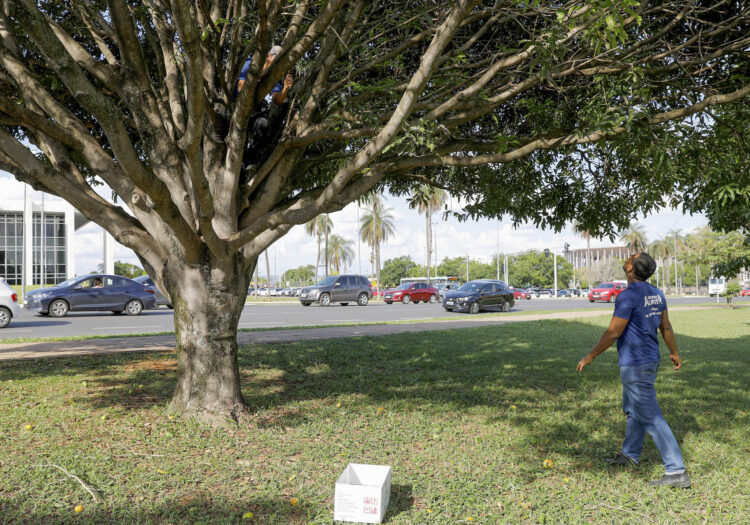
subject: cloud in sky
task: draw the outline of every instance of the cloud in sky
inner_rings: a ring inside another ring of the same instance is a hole
[[[435,222],[437,258],[464,256],[488,261],[498,250],[505,253],[557,247],[558,253],[562,253],[564,243],[569,243],[572,249],[585,247],[585,243],[569,226],[557,235],[525,223],[515,230],[509,221],[484,220],[460,222],[452,218],[444,221],[439,213],[431,219]],[[395,236],[380,248],[382,260],[409,254],[417,263],[425,264],[425,217],[408,207],[405,199],[386,196],[386,203],[391,209],[395,225]],[[305,233],[304,226],[296,226],[268,250],[272,275],[280,275],[287,269],[315,263],[317,248],[316,240]],[[354,242],[355,259],[347,271],[360,272],[371,274],[370,249],[362,242],[358,248],[357,205],[351,204],[341,211],[331,214],[333,232]],[[96,269],[102,262],[103,243],[102,228],[90,222],[75,233],[76,273],[83,274]],[[703,215],[685,215],[679,210],[666,209],[639,219],[646,231],[649,241],[662,236],[669,230],[678,229],[687,232],[708,222]],[[23,184],[17,182],[8,174],[0,172],[0,203],[3,207],[21,210],[23,206]],[[115,242],[114,259],[141,265],[134,252]],[[612,246],[608,239],[592,241],[592,247]],[[260,272],[266,274],[265,258],[261,257]],[[453,209],[460,209],[460,203],[455,198],[452,202]],[[34,201],[41,200],[41,193],[34,192]],[[48,196],[44,199],[59,200],[55,197]]]

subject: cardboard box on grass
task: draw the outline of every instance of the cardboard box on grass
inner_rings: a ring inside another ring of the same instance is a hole
[[[359,464],[350,463],[336,482],[335,491],[334,514],[334,520],[370,523],[381,523],[389,503],[391,479],[391,466]]]

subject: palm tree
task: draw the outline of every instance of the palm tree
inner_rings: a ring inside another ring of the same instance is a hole
[[[664,269],[665,274],[663,280],[663,286],[665,293],[668,291],[668,284],[669,264],[664,265],[664,261],[668,259],[672,252],[672,245],[667,237],[659,238],[652,242],[649,247],[650,254],[659,261],[659,265]]]
[[[381,285],[380,249],[380,245],[388,240],[395,232],[393,217],[390,212],[390,209],[384,206],[381,196],[377,194],[373,194],[366,199],[367,208],[361,218],[360,229],[361,239],[371,247],[375,258],[376,266],[377,289],[379,290]]]
[[[317,237],[317,255],[315,271],[315,281],[318,282],[318,272],[320,264],[321,244],[323,237],[325,237],[326,249],[326,276],[328,272],[328,258],[327,254],[328,238],[332,228],[332,222],[330,218],[327,214],[322,214],[305,224],[305,230],[308,235]]]
[[[590,242],[592,237],[589,230],[585,229],[582,224],[577,221],[574,221],[573,226],[574,231],[582,238],[586,240],[587,248],[586,258],[587,276],[587,286],[591,289],[591,255]]]
[[[620,241],[625,242],[627,247],[631,252],[636,253],[642,252],[646,249],[647,243],[645,228],[637,222],[632,221],[628,229],[620,233]]]
[[[416,208],[419,214],[425,213],[426,222],[426,240],[427,262],[427,277],[429,282],[431,267],[432,241],[432,225],[431,218],[433,213],[444,205],[449,195],[443,190],[426,184],[422,184],[416,188],[413,195],[408,201],[410,208]]]
[[[340,273],[342,267],[346,267],[354,258],[353,241],[345,239],[339,235],[333,234],[329,238],[328,259],[331,266],[331,270]]]

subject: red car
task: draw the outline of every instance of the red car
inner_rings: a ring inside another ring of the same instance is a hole
[[[514,300],[524,299],[529,300],[531,299],[531,294],[528,292],[524,290],[516,288],[511,289],[513,290]]]
[[[591,289],[588,294],[588,298],[590,302],[601,301],[610,302],[614,302],[619,294],[627,287],[627,283],[617,282],[603,282]]]
[[[383,300],[388,304],[401,301],[404,305],[412,302],[416,304],[420,302],[428,302],[432,304],[436,303],[438,299],[438,290],[427,283],[421,282],[416,283],[411,283],[403,284],[393,289],[388,289],[384,291]]]
[[[744,288],[746,289],[742,289],[740,293],[741,296],[750,296],[750,288]]]

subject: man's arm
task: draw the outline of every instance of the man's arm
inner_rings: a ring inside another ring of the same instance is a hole
[[[272,99],[275,104],[279,106],[283,104],[286,100],[289,91],[294,83],[293,78],[291,74],[287,74],[284,80],[282,90],[272,93]]]
[[[659,328],[663,338],[670,352],[670,358],[674,365],[674,369],[677,370],[682,367],[682,360],[678,353],[675,335],[671,323],[669,319],[667,310],[663,310],[661,317],[661,323]]]
[[[613,316],[609,326],[605,331],[597,344],[593,348],[577,365],[576,370],[580,372],[596,358],[597,356],[605,351],[621,336],[629,321],[628,320]]]

